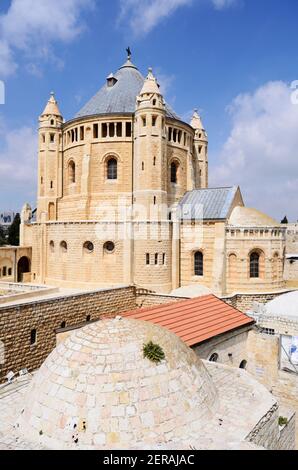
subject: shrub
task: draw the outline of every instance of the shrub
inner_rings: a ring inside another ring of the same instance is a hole
[[[151,341],[144,345],[143,350],[144,357],[157,364],[158,363],[165,359],[165,354],[162,348],[157,344],[155,344]]]

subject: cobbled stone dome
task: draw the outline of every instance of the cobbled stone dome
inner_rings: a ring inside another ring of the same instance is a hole
[[[215,412],[217,403],[217,394],[211,378],[201,360],[177,336],[165,329],[151,323],[117,317],[116,319],[99,321],[74,332],[51,353],[35,376],[27,393],[24,406],[18,423],[21,433],[28,439],[53,449],[81,448],[112,449],[157,448],[161,446],[181,446],[186,449],[195,442],[195,435]],[[144,357],[143,348],[150,341],[160,346],[166,358],[156,363]]]

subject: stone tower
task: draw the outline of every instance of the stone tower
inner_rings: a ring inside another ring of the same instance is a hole
[[[136,106],[134,130],[135,141],[134,142],[134,202],[136,206],[136,217],[142,219],[146,218],[155,220],[161,216],[161,208],[167,208],[167,172],[166,149],[165,118],[166,116],[165,103],[156,80],[150,68],[142,89],[137,99]],[[141,207],[146,208],[147,215],[137,213]]]
[[[138,285],[153,286],[161,286],[162,291],[169,292],[172,287],[172,227],[167,217],[168,211],[168,196],[167,192],[168,170],[166,146],[166,134],[165,130],[166,110],[165,102],[161,93],[156,79],[150,68],[147,77],[136,101],[136,105],[134,129],[134,174],[133,178],[134,210],[134,283]],[[152,276],[154,272],[154,280]]]
[[[44,110],[39,119],[39,131],[38,186],[38,201],[37,220],[40,221],[42,217],[48,220],[55,220],[57,217],[57,200],[62,197],[62,131],[63,119],[53,92],[51,96]]]
[[[196,187],[200,189],[208,188],[208,138],[207,133],[203,126],[202,121],[196,109],[191,120],[191,126],[195,129],[194,147],[196,166]]]

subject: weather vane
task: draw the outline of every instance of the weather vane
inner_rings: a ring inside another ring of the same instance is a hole
[[[130,59],[132,55],[132,53],[130,48],[129,46],[126,50],[128,55],[128,59]]]

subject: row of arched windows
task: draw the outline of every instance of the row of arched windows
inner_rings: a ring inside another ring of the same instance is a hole
[[[117,180],[118,178],[118,163],[116,158],[111,157],[107,159],[106,168],[106,178],[109,180]],[[68,164],[68,183],[73,185],[76,181],[76,166],[73,160],[71,160]]]
[[[249,258],[249,277],[252,279],[256,279],[262,277],[264,268],[264,252],[256,250],[250,253]],[[204,276],[204,255],[200,250],[194,253],[193,265],[194,263],[194,276]],[[237,275],[237,257],[234,253],[229,256],[229,275],[232,277]],[[275,253],[273,257],[273,276],[275,279],[278,275],[279,263],[279,254]]]
[[[265,256],[262,250],[255,250],[249,254],[249,277],[252,279],[256,279],[262,277],[264,274],[264,268]],[[237,276],[237,264],[238,262],[236,254],[229,254],[229,276],[233,277]],[[276,252],[273,256],[272,262],[273,264],[272,268],[273,274],[273,278],[277,278],[279,270],[279,254]]]
[[[132,122],[113,122],[111,123],[94,123],[92,128],[83,126],[77,127],[68,131],[65,135],[64,140],[66,145],[69,145],[73,143],[77,143],[81,142],[85,140],[86,133],[90,135],[91,131],[92,133],[93,139],[104,138],[121,138],[125,136],[129,138],[132,136]]]
[[[212,353],[209,358],[209,361],[212,362],[218,362],[219,356],[217,353]],[[242,369],[246,369],[247,365],[247,361],[246,360],[242,360],[239,365],[239,368]]]
[[[5,266],[2,269],[0,266],[0,278],[3,277],[12,276],[12,268]]]

